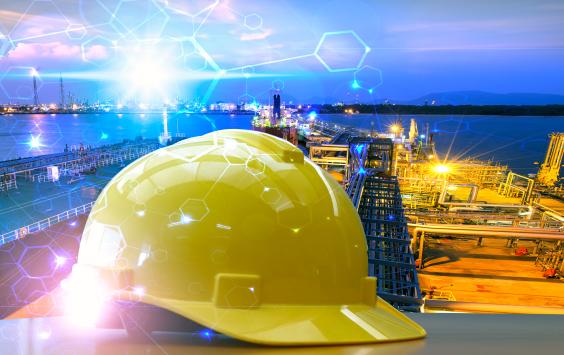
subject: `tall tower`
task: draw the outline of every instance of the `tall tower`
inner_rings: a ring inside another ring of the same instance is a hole
[[[35,106],[39,106],[39,102],[37,84],[37,79],[38,73],[36,69],[34,68],[32,68],[31,73],[33,80],[34,99],[34,104]]]
[[[60,82],[59,80],[60,86],[60,108],[63,109],[65,108],[65,100],[64,87],[62,75],[60,73]]]
[[[418,136],[418,129],[416,121],[414,118],[412,118],[410,124],[409,137],[409,141],[410,143],[414,143]]]
[[[550,136],[550,141],[544,161],[540,168],[536,179],[543,185],[548,186],[554,186],[556,182],[558,182],[560,170],[564,154],[564,133],[552,133]]]
[[[275,94],[273,97],[274,102],[273,103],[273,118],[276,119],[280,119],[281,117],[281,99],[280,94]]]

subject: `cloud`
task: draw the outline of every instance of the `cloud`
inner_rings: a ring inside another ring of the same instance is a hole
[[[107,47],[97,44],[98,45],[93,45],[88,48],[85,53],[85,57],[89,60],[94,60],[94,61],[107,59],[109,57],[109,53]]]
[[[249,41],[262,40],[267,38],[272,34],[272,30],[270,29],[265,29],[259,32],[247,33],[242,33],[239,38],[242,41]]]
[[[24,60],[51,59],[80,59],[80,47],[77,45],[70,45],[59,42],[51,42],[47,43],[18,43],[16,47],[11,51],[9,52],[7,58],[15,60]]]

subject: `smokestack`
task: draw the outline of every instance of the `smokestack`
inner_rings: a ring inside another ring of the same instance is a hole
[[[65,108],[65,102],[64,87],[62,75],[60,73],[60,108],[63,109]]]
[[[279,94],[275,94],[273,98],[274,99],[273,108],[273,117],[276,119],[280,119],[281,117],[281,99]]]

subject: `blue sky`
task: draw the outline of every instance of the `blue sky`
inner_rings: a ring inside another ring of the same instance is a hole
[[[14,1],[3,0],[0,9],[0,85],[0,101],[31,102],[32,92],[29,72],[31,67],[39,68],[40,101],[59,102],[58,78],[61,72],[68,91],[91,100],[114,98],[120,101],[171,100],[178,96],[210,101],[227,100],[267,99],[272,87],[283,88],[283,96],[296,102],[326,102],[335,100],[371,102],[378,99],[409,100],[434,92],[477,90],[498,93],[526,92],[564,95],[564,2],[557,0],[419,0],[310,1],[206,0],[185,1],[173,0],[90,0]]]

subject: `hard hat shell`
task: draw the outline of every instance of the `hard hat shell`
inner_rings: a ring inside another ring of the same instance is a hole
[[[264,133],[241,130],[224,130],[185,140],[147,155],[125,168],[106,186],[92,209],[81,242],[78,260],[73,273],[81,269],[97,270],[110,286],[115,300],[134,299],[169,310],[222,333],[249,342],[278,345],[357,343],[412,339],[426,336],[422,328],[376,296],[376,279],[367,276],[367,248],[362,225],[355,209],[345,192],[326,172],[304,157],[300,150],[286,141]]]

